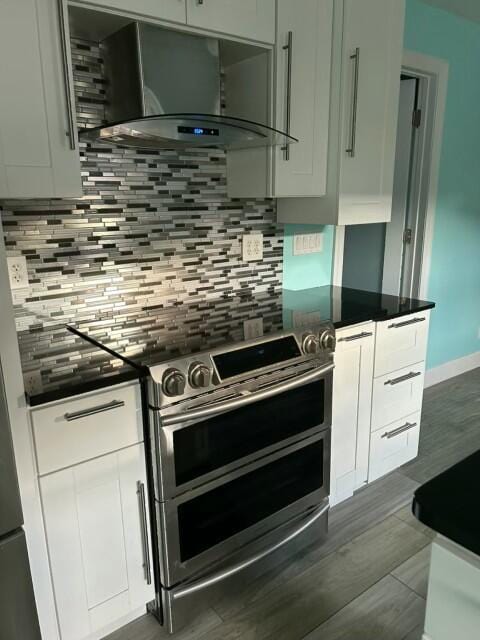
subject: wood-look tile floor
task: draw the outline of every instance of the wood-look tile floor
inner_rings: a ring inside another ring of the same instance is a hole
[[[367,487],[331,511],[328,540],[321,546],[308,549],[291,559],[275,572],[259,576],[237,591],[233,599],[226,597],[205,613],[194,626],[175,635],[178,640],[420,640],[422,636],[432,532],[413,518],[409,510],[414,489],[480,447],[480,368],[425,391],[419,455],[417,459]],[[150,616],[144,616],[109,636],[107,640],[162,640],[169,636]]]

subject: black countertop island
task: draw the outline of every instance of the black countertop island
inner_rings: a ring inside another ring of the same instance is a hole
[[[480,556],[480,450],[423,485],[415,491],[412,509],[418,520],[440,534],[470,551]]]

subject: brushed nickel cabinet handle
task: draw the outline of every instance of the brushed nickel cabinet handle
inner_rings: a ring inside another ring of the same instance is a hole
[[[353,335],[338,339],[337,342],[350,342],[369,337],[373,336],[373,332],[361,332],[363,333]]]
[[[389,380],[384,383],[385,387],[387,385],[395,385],[422,375],[422,372],[411,372],[409,373],[394,379]]]
[[[393,328],[399,328],[419,323],[426,321],[426,317],[418,317],[409,320],[396,323],[393,323],[387,327],[390,329]]]
[[[65,95],[67,110],[68,128],[67,135],[69,138],[70,150],[76,150],[75,112],[75,107],[71,88],[73,83],[70,76],[69,57],[69,50],[67,38],[67,27],[64,4],[64,0],[57,0],[59,24],[60,37]]]
[[[355,157],[356,149],[356,135],[357,123],[358,101],[359,76],[360,58],[360,48],[357,47],[354,54],[350,55],[350,60],[354,61],[353,85],[352,96],[351,122],[350,125],[350,142],[349,146],[346,150],[346,153],[350,155],[351,158]]]
[[[285,128],[287,135],[290,135],[291,125],[291,105],[292,83],[292,65],[293,43],[293,32],[288,30],[287,39],[287,43],[282,47],[287,53],[287,69],[286,73],[287,77],[286,86],[285,122]],[[289,151],[290,147],[288,143],[282,147],[284,154],[284,158],[287,162],[290,157]]]
[[[417,423],[412,423],[406,422],[405,424],[400,427],[389,432],[384,432],[386,433],[382,434],[381,438],[385,438],[390,439],[413,428],[417,426]]]
[[[148,540],[148,531],[147,518],[146,503],[144,482],[137,481],[137,494],[139,501],[140,519],[142,539],[143,563],[142,565],[144,570],[145,580],[149,586],[152,582],[150,559],[150,554]]]
[[[102,405],[97,406],[71,413],[65,413],[64,416],[65,420],[69,421],[69,422],[81,419],[93,415],[126,406],[124,401],[113,400],[112,402]]]

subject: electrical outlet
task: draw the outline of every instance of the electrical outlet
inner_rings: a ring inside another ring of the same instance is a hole
[[[263,336],[263,318],[255,318],[244,321],[244,336],[245,340],[250,340],[259,337]]]
[[[309,234],[297,234],[294,236],[293,255],[303,255],[322,252],[323,248],[323,233],[311,233]]]
[[[24,384],[26,392],[31,395],[43,392],[43,387],[41,373],[38,369],[33,371],[28,371],[24,373]]]
[[[248,234],[243,236],[242,241],[242,253],[244,261],[255,261],[262,260],[263,256],[263,234],[259,233],[255,233],[253,234]]]
[[[13,256],[7,258],[8,270],[11,290],[23,289],[29,287],[29,285],[26,258],[23,256]]]

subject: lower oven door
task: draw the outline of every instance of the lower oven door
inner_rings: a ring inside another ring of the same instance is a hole
[[[195,488],[289,445],[315,434],[331,425],[333,364],[301,375],[275,383],[265,390],[233,400],[234,408],[225,410],[221,407],[231,405],[231,400],[209,403],[200,412],[216,411],[211,416],[194,420],[188,418],[196,412],[185,408],[176,414],[153,411],[154,436],[157,461],[156,499],[162,501],[167,500]],[[252,401],[256,396],[263,396],[263,399]]]
[[[262,537],[316,509],[328,498],[330,466],[330,428],[320,433],[235,471],[228,475],[166,502],[157,502],[157,513],[161,538],[161,577],[163,586],[169,588],[196,575],[208,573],[212,566],[254,543]]]

